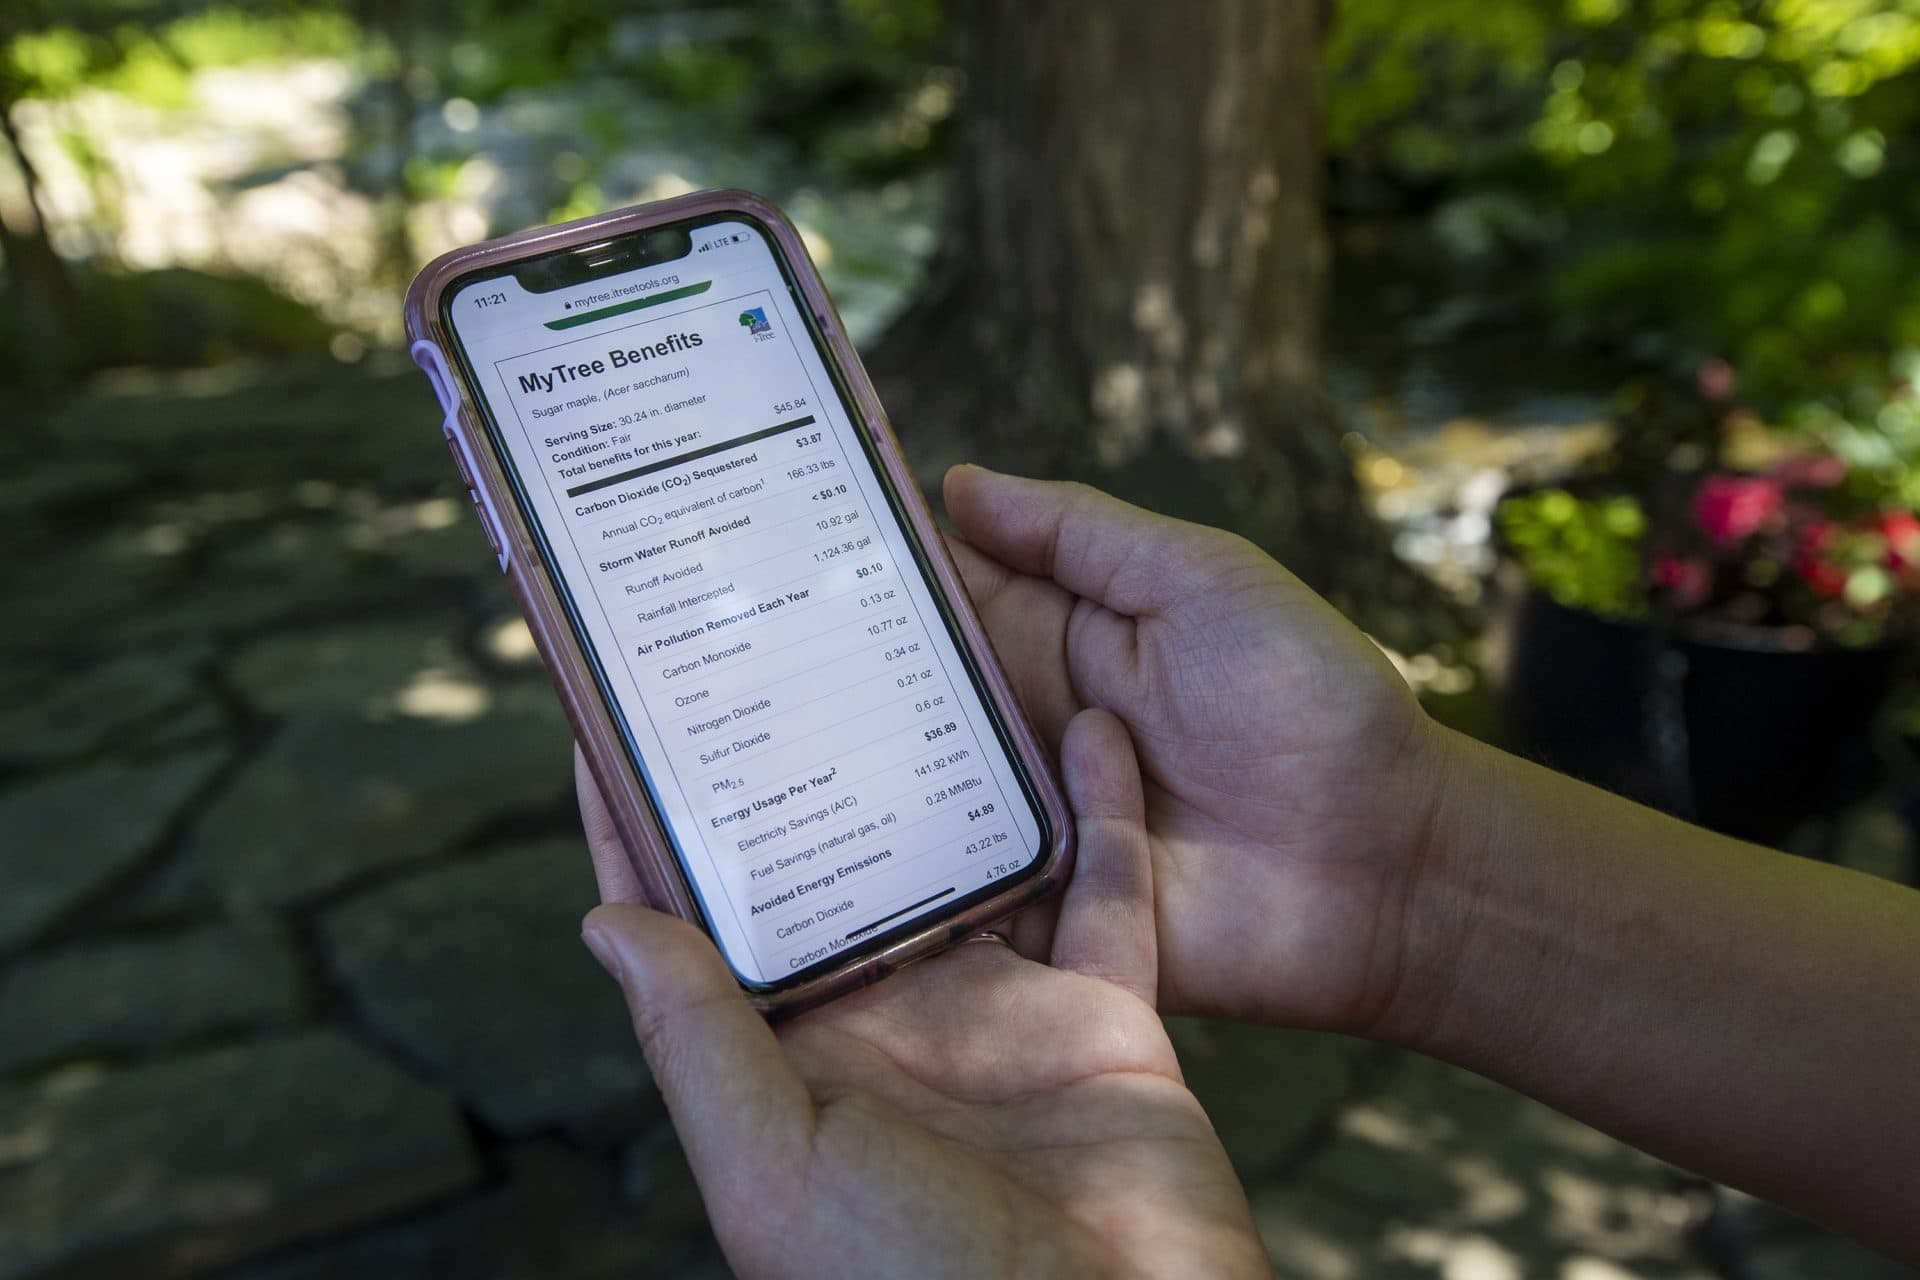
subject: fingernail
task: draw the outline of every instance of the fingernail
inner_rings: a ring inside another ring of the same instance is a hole
[[[617,949],[601,930],[589,928],[582,931],[582,941],[589,951],[616,983],[625,986]]]

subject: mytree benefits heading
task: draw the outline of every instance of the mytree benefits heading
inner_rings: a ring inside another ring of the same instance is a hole
[[[700,332],[678,332],[654,344],[609,350],[604,357],[582,362],[562,362],[552,365],[548,371],[522,374],[517,377],[521,393],[552,392],[557,387],[651,359],[685,351],[703,345],[704,339]]]

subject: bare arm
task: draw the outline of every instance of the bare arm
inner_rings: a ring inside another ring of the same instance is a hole
[[[1820,1219],[1906,1260],[1920,1261],[1920,894],[1861,874],[1721,838],[1463,738],[1452,737],[1433,829],[1405,930],[1401,987],[1378,1027],[1382,1035],[1496,1078],[1659,1156]]]
[[[1057,736],[1082,706],[1110,709],[1132,731],[1144,786],[1154,870],[1160,1005],[1170,1011],[1339,1030],[1404,1043],[1508,1083],[1650,1151],[1823,1220],[1911,1261],[1920,1262],[1920,893],[1714,836],[1468,740],[1431,723],[1371,643],[1313,593],[1243,539],[1150,514],[1088,489],[960,469],[948,477],[947,505],[965,542],[955,552],[997,646],[1041,731]]]

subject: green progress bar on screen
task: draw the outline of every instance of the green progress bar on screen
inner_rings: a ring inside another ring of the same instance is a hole
[[[712,281],[708,280],[658,293],[647,295],[634,300],[565,316],[559,319],[545,322],[545,327],[554,330],[563,330],[607,318],[701,294],[711,287]]]

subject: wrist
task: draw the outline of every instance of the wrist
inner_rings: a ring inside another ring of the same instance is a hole
[[[1405,896],[1394,998],[1384,1006],[1374,1037],[1501,1078],[1509,1078],[1548,1047],[1584,1040],[1611,1015],[1606,1007],[1622,985],[1608,975],[1621,961],[1619,888],[1633,873],[1615,856],[1618,851],[1672,843],[1672,821],[1453,731],[1441,730],[1432,802]]]
[[[1497,847],[1503,753],[1429,720],[1407,760],[1415,816],[1402,857],[1403,881],[1391,957],[1386,963],[1387,989],[1376,1003],[1376,1015],[1364,1033],[1370,1038],[1432,1053],[1443,1041],[1464,982],[1476,964],[1475,947],[1487,906],[1485,887],[1493,848]]]

